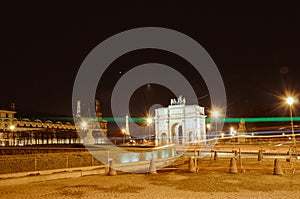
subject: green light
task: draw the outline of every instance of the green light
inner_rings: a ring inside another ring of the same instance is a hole
[[[290,122],[292,118],[288,117],[262,117],[260,118],[206,118],[206,122],[217,122],[234,123],[238,123],[242,120],[243,120],[247,123],[256,122]],[[57,121],[73,122],[73,117],[47,118],[43,117],[42,119],[46,121],[46,120]],[[98,117],[99,121],[104,120],[108,122],[124,122],[127,120],[124,118],[117,118],[108,117],[104,118],[99,118]],[[129,118],[129,122],[136,122],[138,123],[147,122],[147,118]],[[88,120],[93,120],[96,118],[90,117],[85,118],[83,117],[78,119],[83,120],[85,119]],[[293,117],[293,121],[300,121],[300,117]],[[165,119],[164,119],[164,120],[168,121]]]
[[[219,119],[211,118],[207,118],[206,121],[209,122],[225,122],[236,123],[241,121],[242,120],[249,123],[250,122],[290,122],[291,118],[289,117],[266,117],[262,118],[217,118]],[[294,116],[293,121],[300,121],[300,117],[295,117]]]

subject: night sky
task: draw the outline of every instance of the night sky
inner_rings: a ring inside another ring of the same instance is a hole
[[[119,32],[134,28],[152,26],[174,29],[191,37],[201,44],[208,52],[218,66],[224,81],[228,100],[227,116],[231,117],[277,115],[287,115],[287,110],[279,110],[280,99],[275,95],[284,95],[286,88],[300,94],[300,14],[299,7],[294,5],[271,4],[267,5],[220,5],[208,6],[200,3],[196,4],[187,3],[179,4],[167,0],[161,3],[137,1],[131,4],[120,3],[110,4],[81,4],[72,2],[64,3],[46,3],[42,1],[17,1],[12,9],[2,7],[1,18],[1,76],[0,81],[1,85],[0,106],[8,106],[9,102],[15,102],[18,111],[41,112],[72,115],[72,89],[76,74],[82,62],[90,51],[102,41]],[[189,64],[176,55],[158,50],[141,50],[124,55],[116,60],[109,68],[99,83],[99,90],[96,95],[100,99],[104,117],[110,117],[110,98],[112,89],[117,81],[126,71],[135,66],[151,62],[163,63],[172,67],[184,74],[191,82],[199,98],[199,104],[210,109],[210,99],[205,85],[200,76],[192,76],[193,72]],[[131,110],[134,116],[143,115],[152,104],[160,103],[167,106],[170,98],[175,94],[160,86],[152,85],[150,91],[146,86],[142,87],[133,94]]]

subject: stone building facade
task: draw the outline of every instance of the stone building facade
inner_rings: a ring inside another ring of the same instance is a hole
[[[102,138],[107,135],[107,122],[102,119],[102,114],[100,111],[100,102],[96,100],[97,113],[98,119],[96,122],[100,125],[96,125],[95,122],[87,122],[87,128],[76,128],[77,125],[73,122],[73,118],[70,118],[70,121],[52,121],[48,120],[44,121],[37,119],[31,121],[27,118],[18,119],[15,117],[16,111],[12,110],[0,110],[0,146],[21,146],[25,145],[46,144],[76,144],[83,143],[85,138],[89,136],[92,138],[91,144],[96,144],[101,143]]]

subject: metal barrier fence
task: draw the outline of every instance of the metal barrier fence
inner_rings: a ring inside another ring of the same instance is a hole
[[[12,173],[32,171],[46,170],[59,169],[77,167],[93,166],[102,165],[99,161],[94,158],[91,154],[87,152],[81,153],[68,153],[60,154],[62,153],[52,154],[26,155],[2,156],[0,158],[0,174]]]
[[[113,148],[110,150],[100,149],[96,149],[96,151],[90,152],[57,153],[39,154],[8,155],[0,155],[0,174],[23,172],[33,171],[48,170],[58,169],[90,166],[107,165],[109,164],[109,160],[113,159],[115,164],[120,165],[125,165],[130,164],[130,165],[148,162],[153,158],[157,160],[166,160],[177,156],[176,148],[173,147],[169,148],[164,148],[157,150],[148,149],[144,150],[138,149],[130,152],[126,151],[113,150]]]

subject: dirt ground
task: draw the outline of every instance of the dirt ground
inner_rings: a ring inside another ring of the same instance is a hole
[[[295,174],[293,174],[288,162],[281,161],[285,175],[273,175],[273,171],[272,166],[273,160],[263,160],[261,163],[254,160],[250,161],[244,161],[245,173],[229,174],[229,164],[228,159],[212,160],[207,159],[198,162],[199,168],[199,173],[188,173],[187,163],[179,167],[179,169],[171,171],[159,171],[158,174],[120,174],[116,176],[102,176],[98,175],[76,178],[50,181],[11,186],[0,187],[0,191],[1,199],[8,198],[107,198],[141,198],[145,199],[150,198],[227,198],[300,198],[300,170],[297,166]]]

